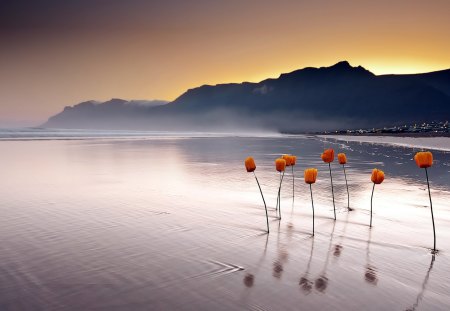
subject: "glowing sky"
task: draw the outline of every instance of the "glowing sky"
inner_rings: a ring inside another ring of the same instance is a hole
[[[201,85],[228,82],[257,81],[307,66],[327,66],[346,59],[353,65],[361,65],[377,74],[423,72],[450,68],[450,0],[423,1],[419,0],[384,1],[348,0],[282,1],[250,0],[178,0],[153,1],[135,0],[87,0],[71,1],[51,0],[29,1],[0,1],[0,126],[19,125],[36,125],[65,106],[91,99],[104,100],[114,97],[129,99],[173,99],[189,88]]]

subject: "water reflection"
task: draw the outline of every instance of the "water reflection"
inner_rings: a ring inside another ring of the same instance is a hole
[[[309,258],[306,270],[304,274],[300,279],[299,283],[300,287],[305,293],[305,294],[309,294],[310,293],[312,289],[313,283],[309,278],[309,276],[314,249],[314,242],[315,240],[313,236],[311,239],[311,245]]]
[[[283,266],[281,262],[277,260],[273,264],[273,276],[276,278],[280,279],[282,275],[283,269],[284,271]]]
[[[418,308],[419,303],[422,299],[426,290],[427,285],[429,280],[430,274],[434,264],[435,259],[435,255],[433,253],[429,268],[422,284],[421,290],[417,296],[416,300],[412,307],[411,307],[405,310],[407,311],[411,311],[416,310],[417,306]]]
[[[343,248],[343,240],[346,235],[347,228],[348,224],[349,212],[348,210],[346,213],[346,218],[344,223],[344,227],[341,237],[340,235],[339,243],[335,245],[333,255],[337,258],[339,258],[341,255]]]
[[[285,245],[284,245],[280,247],[280,241],[281,231],[280,233],[281,220],[279,220],[278,223],[277,247],[277,258],[273,263],[273,272],[272,274],[275,278],[280,279],[284,270],[283,265],[288,259],[288,253]]]
[[[316,279],[314,284],[316,289],[321,292],[325,292],[326,289],[328,285],[328,278],[326,275],[330,256],[332,244],[333,240],[336,221],[333,222],[333,227],[330,238],[329,243],[329,245],[325,262],[324,266],[320,275],[317,279]]]
[[[314,194],[319,231],[314,239],[309,236],[311,220],[309,190],[299,177],[305,166],[322,166],[319,155],[324,149],[316,140],[303,138],[264,139],[244,138],[204,138],[178,140],[54,142],[0,142],[0,161],[4,178],[0,180],[0,210],[2,217],[0,263],[0,309],[59,309],[51,301],[85,311],[91,303],[98,309],[122,309],[147,310],[149,304],[158,303],[158,309],[179,310],[188,305],[193,309],[244,309],[236,303],[245,303],[245,309],[285,310],[297,305],[306,310],[334,309],[339,310],[364,310],[369,302],[372,309],[424,308],[423,291],[428,309],[443,310],[450,304],[448,284],[449,271],[445,265],[433,265],[433,282],[425,280],[422,292],[419,285],[411,297],[410,287],[400,286],[398,280],[413,280],[418,270],[401,267],[417,267],[423,256],[419,247],[430,245],[431,229],[428,200],[421,173],[412,161],[412,153],[387,147],[353,146],[348,152],[349,188],[354,212],[339,215],[335,235],[330,242],[330,185],[326,170],[320,170]],[[295,205],[289,218],[288,205],[292,203],[291,181],[283,185],[282,194],[285,215],[281,225],[271,221],[271,234],[258,235],[265,216],[261,211],[260,194],[242,168],[242,160],[250,154],[257,159],[261,187],[268,200],[275,201],[279,180],[274,178],[273,159],[281,153],[298,153],[303,159],[295,168]],[[436,152],[432,178],[439,239],[443,241],[439,261],[448,262],[450,234],[450,182],[448,154]],[[377,204],[377,225],[371,238],[366,230],[370,203],[370,170],[381,161],[388,176]],[[345,208],[347,200],[343,173],[335,176],[336,204]],[[85,291],[91,283],[112,285],[99,291]],[[75,285],[66,290],[56,284],[64,281]],[[375,267],[383,267],[382,282],[377,282],[382,272]],[[239,266],[247,267],[241,273]]]
[[[244,278],[244,283],[246,287],[253,287],[254,281],[254,274],[248,273],[247,273]]]
[[[364,276],[366,282],[371,284],[373,285],[377,285],[378,281],[376,267],[372,265],[370,258],[370,245],[371,241],[372,231],[373,230],[369,229],[369,235],[367,243],[366,252],[366,266]]]
[[[255,275],[260,269],[261,265],[266,257],[267,249],[269,235],[266,235],[266,239],[265,243],[264,250],[255,268],[254,273],[249,273],[251,272],[246,273],[243,280],[244,285],[248,288],[253,287],[255,279]]]

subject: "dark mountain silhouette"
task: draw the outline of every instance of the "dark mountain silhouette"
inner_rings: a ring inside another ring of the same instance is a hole
[[[419,121],[445,120],[450,119],[450,70],[446,70],[422,74],[400,75],[383,75],[377,76],[360,66],[354,68],[345,60],[330,67],[306,68],[280,75],[278,79],[269,79],[256,83],[237,83],[214,85],[205,85],[187,91],[172,102],[156,106],[137,106],[121,100],[113,100],[100,104],[87,102],[68,108],[61,113],[51,118],[44,127],[135,128],[162,130],[215,130],[264,129],[282,131],[310,131],[346,128],[386,126],[408,122]]]

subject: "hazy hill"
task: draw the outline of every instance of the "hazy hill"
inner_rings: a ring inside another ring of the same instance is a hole
[[[309,131],[330,129],[381,126],[414,121],[425,121],[450,119],[450,70],[410,75],[385,75],[377,76],[360,66],[354,67],[344,61],[330,67],[306,68],[280,75],[278,79],[269,79],[256,83],[222,84],[213,86],[207,85],[188,90],[174,101],[166,104],[152,105],[139,105],[116,99],[100,104],[92,102],[85,102],[70,108],[51,118],[44,126],[48,127],[137,128],[160,130],[218,130],[263,129],[285,131]]]
[[[68,106],[60,113],[54,116],[50,117],[48,121],[42,126],[47,127],[72,128],[90,128],[109,129],[136,128],[145,127],[151,110],[156,107],[167,104],[167,101],[155,100],[151,101],[143,100],[134,100],[128,101],[114,98],[106,102],[90,101],[83,102],[73,106]],[[132,125],[134,119],[135,126]]]

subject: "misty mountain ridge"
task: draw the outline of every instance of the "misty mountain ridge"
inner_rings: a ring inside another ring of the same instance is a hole
[[[247,130],[255,129],[291,132],[308,132],[344,128],[371,127],[384,126],[419,121],[446,120],[450,119],[450,69],[422,74],[390,75],[376,75],[360,66],[354,67],[344,61],[329,67],[308,67],[255,83],[245,82],[202,86],[188,90],[172,102],[156,101],[129,101],[114,99],[103,103],[89,101],[70,107],[66,107],[64,111],[50,118],[43,127],[107,129],[188,130],[211,131]]]

